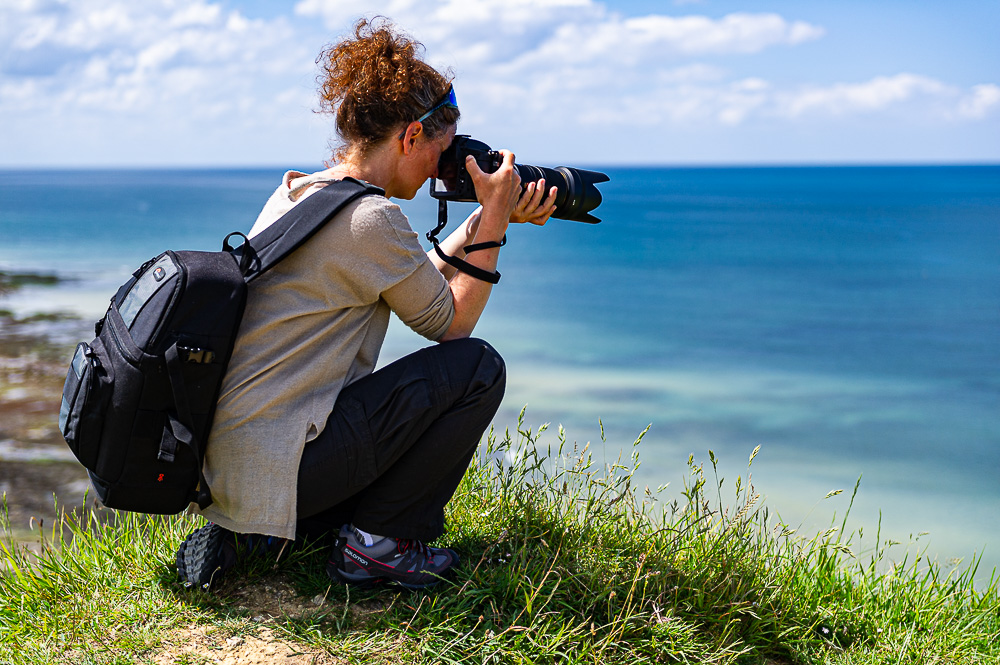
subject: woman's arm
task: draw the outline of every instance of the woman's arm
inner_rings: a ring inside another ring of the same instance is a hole
[[[545,191],[545,178],[532,182],[523,189],[513,212],[509,219],[510,223],[531,223],[537,225],[544,225],[554,211],[557,187],[550,188],[549,195],[543,203],[542,198]],[[476,242],[480,217],[483,208],[479,205],[459,227],[440,242],[439,246],[446,255],[462,259],[466,258],[465,247]],[[448,280],[452,279],[457,271],[455,267],[443,261],[433,248],[427,254],[432,263]]]
[[[474,243],[478,228],[482,206],[479,206],[459,227],[438,244],[446,255],[462,259],[466,258],[464,247]],[[433,248],[427,252],[428,257],[435,266],[444,276],[448,280],[452,279],[456,272],[456,268],[443,261]]]
[[[472,243],[500,242],[506,232],[511,217],[517,207],[520,191],[520,179],[514,167],[514,155],[509,151],[502,151],[503,163],[495,173],[485,174],[471,156],[466,160],[466,166],[473,181],[482,207]],[[451,325],[439,341],[469,337],[484,309],[492,289],[492,284],[478,279],[459,270],[448,280],[453,297],[455,314]],[[490,273],[495,272],[499,254],[499,246],[476,251],[466,256],[465,260],[472,265]]]

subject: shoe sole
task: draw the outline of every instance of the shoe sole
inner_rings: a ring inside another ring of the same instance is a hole
[[[187,537],[178,550],[176,558],[177,571],[185,588],[199,586],[205,590],[209,589],[222,568],[222,543],[227,534],[225,530],[214,524],[210,524],[195,531]]]

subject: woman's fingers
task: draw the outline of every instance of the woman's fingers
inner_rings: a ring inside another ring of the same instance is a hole
[[[544,225],[556,209],[556,201],[558,194],[558,189],[554,186],[548,189],[547,196],[543,178],[538,181],[529,183],[522,193],[511,219],[511,223],[532,223],[538,225]]]
[[[530,196],[529,209],[537,209],[541,202],[545,191],[545,181],[543,177],[536,182],[538,183],[530,183],[535,186]]]
[[[558,193],[558,189],[556,186],[552,186],[549,191],[549,194],[545,201],[541,206],[545,208],[549,208],[551,207],[554,212],[557,197]]]
[[[519,175],[514,167],[514,155],[509,151],[501,151],[503,160],[497,171],[490,173],[483,172],[471,154],[466,160],[466,166],[475,186],[478,200],[481,204],[491,206],[498,206],[502,209],[506,208],[509,214],[515,214],[521,192]]]
[[[516,209],[517,212],[522,214],[533,208],[532,201],[536,188],[536,182],[529,182],[520,195]]]
[[[556,207],[555,203],[558,193],[558,188],[554,186],[549,189],[549,193],[544,202],[539,201],[534,210],[532,215],[527,221],[537,225],[544,225],[555,211]],[[545,188],[539,187],[539,198]]]

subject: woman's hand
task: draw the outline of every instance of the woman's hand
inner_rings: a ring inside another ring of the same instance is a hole
[[[466,158],[466,167],[473,181],[478,199],[483,207],[485,216],[502,218],[505,222],[512,216],[518,203],[519,196],[521,192],[519,175],[513,167],[514,163],[514,154],[507,150],[500,150],[504,160],[496,172],[488,174],[482,171],[475,160],[471,155]]]
[[[474,233],[474,244],[486,243],[486,246],[465,255],[467,263],[488,273],[495,273],[501,244],[521,193],[520,178],[514,167],[514,155],[508,151],[501,151],[504,161],[495,173],[485,174],[471,156],[466,159],[466,167],[473,181],[482,210],[470,220],[462,234],[467,237]],[[493,284],[458,270],[449,280],[454,304],[454,316],[451,324],[440,341],[467,337],[471,334],[489,298]]]
[[[545,224],[556,209],[555,203],[558,191],[556,186],[551,187],[548,194],[543,203],[542,198],[545,191],[545,178],[531,182],[524,188],[510,217],[510,223],[532,223],[540,226]]]

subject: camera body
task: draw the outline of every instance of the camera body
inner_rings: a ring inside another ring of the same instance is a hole
[[[477,200],[474,185],[465,165],[467,156],[472,155],[481,170],[487,173],[494,173],[501,167],[503,158],[501,153],[493,150],[486,144],[467,135],[456,135],[452,143],[440,157],[438,167],[438,177],[431,180],[431,195],[436,198],[451,201],[473,202]]]
[[[607,174],[569,167],[551,168],[514,164],[524,187],[530,182],[545,178],[547,187],[557,187],[556,210],[551,217],[597,224],[601,220],[588,213],[601,204],[602,198],[594,183],[609,180]],[[465,165],[467,156],[472,155],[480,169],[487,173],[496,172],[503,163],[503,155],[486,144],[467,135],[456,135],[454,141],[441,155],[438,166],[438,176],[430,181],[430,193],[432,197],[446,201],[476,202],[477,198],[473,181]]]

